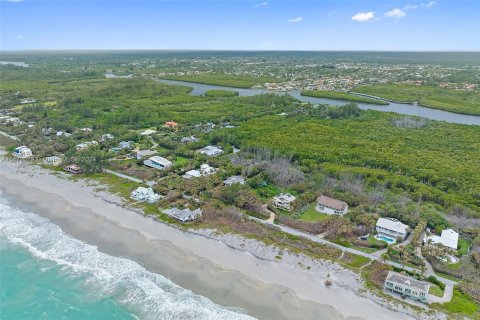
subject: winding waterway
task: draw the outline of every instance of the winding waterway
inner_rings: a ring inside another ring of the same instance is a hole
[[[460,114],[424,107],[412,104],[406,104],[390,102],[388,105],[376,105],[364,103],[357,103],[358,107],[362,109],[368,109],[386,112],[393,112],[408,115],[418,116],[434,120],[471,125],[480,125],[480,116],[476,116]],[[251,96],[266,93],[286,94],[284,92],[280,92],[262,89],[242,89],[230,87],[204,84],[173,80],[157,79],[157,81],[168,84],[192,87],[193,89],[189,94],[198,96],[202,95],[209,90],[219,90],[238,91],[240,96]],[[347,104],[349,102],[339,100],[302,96],[299,90],[291,90],[286,93],[299,100],[315,104],[327,104],[339,106]]]

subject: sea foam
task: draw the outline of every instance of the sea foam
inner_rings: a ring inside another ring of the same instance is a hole
[[[207,299],[177,285],[162,275],[150,272],[134,261],[127,259],[108,255],[98,251],[97,247],[85,243],[66,234],[57,226],[46,219],[34,213],[24,212],[8,204],[0,192],[0,237],[13,244],[19,245],[27,249],[38,258],[54,262],[59,265],[66,274],[73,276],[80,276],[85,279],[86,285],[98,300],[109,296],[142,319],[223,319],[227,320],[246,319],[253,319],[252,317],[229,310],[218,305]]]

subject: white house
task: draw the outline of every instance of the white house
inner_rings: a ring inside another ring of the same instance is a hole
[[[348,211],[348,205],[346,202],[332,198],[322,195],[317,198],[317,200],[316,211],[330,215],[343,215],[347,213]]]
[[[394,218],[379,218],[376,224],[376,230],[378,234],[377,236],[382,236],[390,239],[396,242],[396,238],[399,237],[404,240],[407,235],[408,231],[407,232],[408,226],[402,223]]]
[[[209,157],[212,156],[217,156],[223,153],[223,150],[215,146],[207,146],[203,148],[196,151],[199,152],[197,153],[203,154]]]
[[[411,277],[395,272],[389,271],[386,279],[384,285],[385,290],[395,293],[399,294],[406,297],[423,302],[427,302],[427,299],[430,285],[428,282],[420,281]]]
[[[187,179],[195,177],[207,176],[212,174],[216,172],[217,169],[212,167],[207,164],[202,164],[199,169],[195,170],[191,170],[187,172],[182,176]]]
[[[201,217],[203,213],[201,209],[191,210],[187,208],[186,209],[170,208],[172,209],[168,209],[161,211],[164,213],[182,222],[192,221],[199,217]]]
[[[13,154],[15,157],[25,159],[33,156],[32,150],[29,148],[25,146],[21,146],[16,148],[15,147]]]
[[[158,156],[153,156],[146,160],[144,160],[143,164],[150,167],[161,170],[164,170],[169,168],[173,165],[172,162],[165,158]]]
[[[56,134],[56,136],[60,136],[58,137],[63,136],[67,137],[71,136],[71,134],[67,132],[63,131],[57,131]]]
[[[102,142],[106,142],[105,141],[114,139],[114,136],[108,133],[107,134],[103,134],[101,137],[100,141]]]
[[[434,235],[427,237],[426,242],[430,240],[432,244],[441,244],[447,247],[452,249],[457,250],[458,246],[458,242],[459,234],[453,230],[451,229],[447,229],[442,231],[441,236]]]
[[[131,149],[133,144],[135,143],[132,141],[121,141],[120,143],[119,141],[118,148],[121,149]]]
[[[91,147],[92,146],[98,145],[98,142],[96,141],[93,141],[89,142],[83,142],[75,146],[77,151],[82,151],[87,149]]]
[[[196,136],[191,136],[189,137],[184,137],[181,139],[181,143],[188,144],[186,143],[197,142],[201,139],[194,137]]]
[[[161,195],[155,193],[151,187],[147,188],[143,187],[139,187],[135,190],[131,192],[131,198],[135,200],[144,202],[153,203],[157,202],[161,197]]]
[[[242,184],[242,185],[245,184],[245,179],[241,176],[232,176],[223,181],[224,186],[225,185]]]
[[[148,129],[140,133],[140,135],[145,136],[151,135],[152,134],[156,132],[157,131],[150,129]]]
[[[273,200],[274,207],[284,210],[290,211],[291,209],[291,204],[296,198],[296,197],[288,193],[284,194],[280,194],[274,197]]]
[[[82,127],[81,132],[86,133],[91,133],[93,130],[90,128],[83,128]]]
[[[57,156],[51,156],[49,157],[45,157],[43,162],[44,162],[45,165],[56,166],[61,165],[63,161],[62,158],[61,158]]]

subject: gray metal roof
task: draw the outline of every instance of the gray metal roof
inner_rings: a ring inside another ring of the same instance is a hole
[[[406,276],[396,272],[390,271],[389,272],[386,279],[388,281],[389,281],[400,284],[419,289],[428,292],[430,284],[426,282],[417,280],[409,276]]]

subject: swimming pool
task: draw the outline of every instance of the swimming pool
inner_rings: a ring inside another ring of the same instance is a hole
[[[395,240],[381,235],[377,235],[374,237],[378,240],[384,241],[390,244],[396,242]]]

